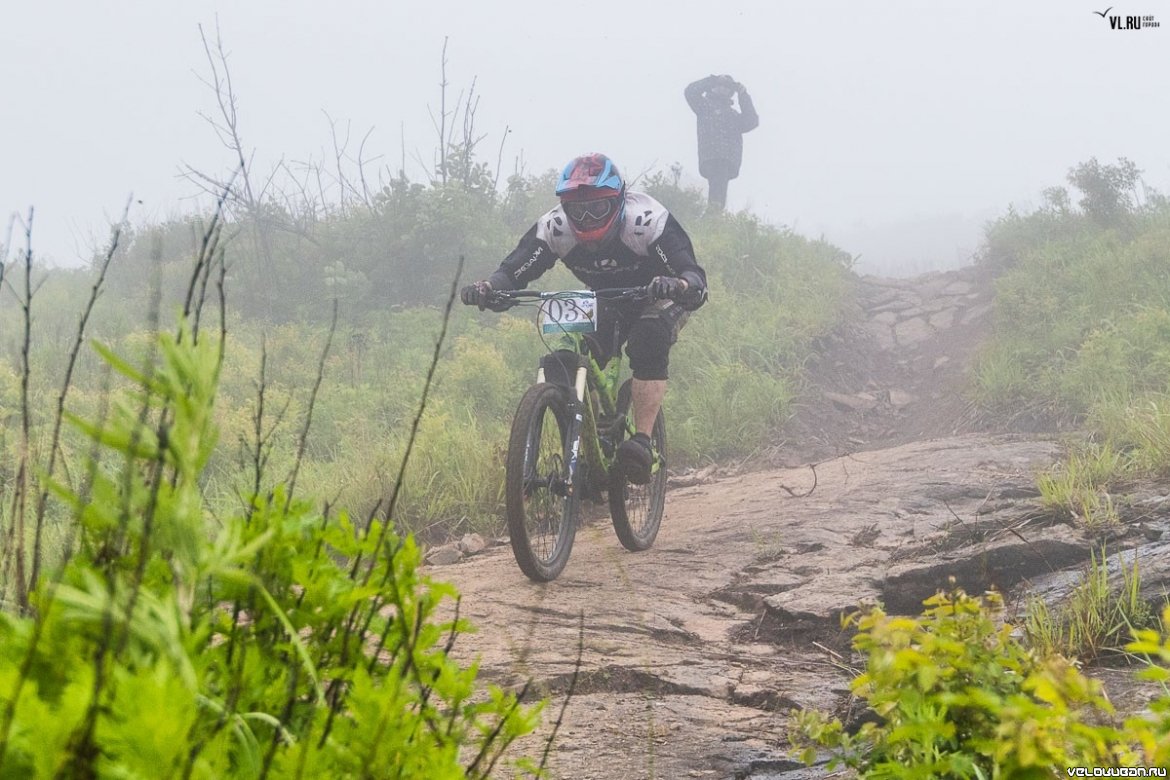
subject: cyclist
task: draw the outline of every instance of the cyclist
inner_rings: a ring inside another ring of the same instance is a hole
[[[573,159],[562,170],[555,189],[561,203],[538,219],[489,279],[464,287],[460,293],[463,304],[491,307],[491,291],[521,289],[553,267],[558,257],[590,290],[648,285],[652,300],[619,307],[615,315],[601,318],[596,348],[605,354],[595,356],[602,365],[624,342],[633,374],[632,395],[636,434],[623,443],[616,454],[630,482],[642,485],[650,480],[653,457],[650,435],[666,390],[670,349],[689,314],[707,300],[706,274],[696,260],[690,237],[663,205],[644,193],[628,190],[618,169],[607,156],[593,152]]]

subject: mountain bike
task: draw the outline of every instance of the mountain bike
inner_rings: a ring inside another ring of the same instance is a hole
[[[538,307],[538,328],[550,351],[541,359],[535,383],[523,394],[513,420],[506,457],[506,512],[512,550],[523,573],[536,582],[549,582],[561,574],[568,560],[580,519],[582,498],[608,504],[612,523],[622,546],[631,551],[644,551],[653,544],[662,520],[666,485],[666,437],[664,417],[660,409],[651,434],[654,459],[648,484],[630,484],[615,455],[620,444],[635,433],[629,378],[619,384],[622,370],[621,351],[615,348],[604,366],[594,356],[607,353],[595,341],[599,314],[608,315],[607,306],[651,300],[646,286],[585,291],[493,291],[487,305],[498,311],[522,305]]]

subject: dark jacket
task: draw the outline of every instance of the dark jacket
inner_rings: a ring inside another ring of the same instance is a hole
[[[736,111],[729,101],[720,99],[708,93],[721,79],[717,76],[709,76],[687,85],[684,92],[688,103],[697,116],[698,154],[700,173],[704,175],[711,162],[720,163],[719,168],[731,178],[738,176],[742,160],[742,135],[758,126],[759,120],[751,98],[745,90],[740,87],[738,94],[740,111]]]
[[[692,243],[684,229],[663,205],[645,193],[627,192],[620,235],[608,244],[594,250],[576,241],[560,205],[543,215],[523,237],[489,280],[494,290],[522,289],[552,267],[559,257],[576,278],[592,289],[600,289],[646,285],[656,276],[680,277],[688,281],[688,300],[681,301],[686,309],[698,308],[706,299],[706,274],[696,261]]]

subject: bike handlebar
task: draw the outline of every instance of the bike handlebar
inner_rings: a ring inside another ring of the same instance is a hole
[[[580,290],[545,291],[529,290],[494,290],[489,293],[486,303],[488,307],[509,308],[520,303],[525,299],[542,300],[571,297],[580,294]],[[648,300],[652,298],[648,286],[600,289],[590,291],[599,299],[616,301],[627,300]]]

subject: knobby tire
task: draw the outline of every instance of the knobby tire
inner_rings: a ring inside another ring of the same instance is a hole
[[[517,563],[526,576],[537,582],[548,582],[559,576],[568,561],[576,529],[580,489],[573,491],[573,495],[564,495],[564,484],[567,479],[572,442],[568,441],[571,419],[567,397],[568,389],[550,383],[539,383],[529,388],[521,399],[513,420],[506,460],[505,499],[510,541]]]
[[[629,551],[643,551],[651,547],[657,535],[663,515],[667,476],[666,469],[667,447],[664,415],[660,409],[655,421],[651,437],[659,459],[657,469],[653,472],[649,483],[642,485],[630,484],[620,466],[615,463],[611,473],[608,493],[612,523],[622,545]],[[627,414],[631,414],[631,384],[628,379],[619,390],[617,405],[617,420],[624,420]]]

